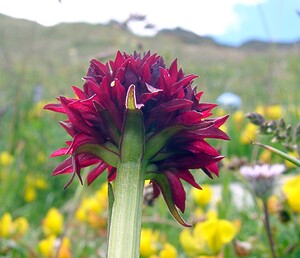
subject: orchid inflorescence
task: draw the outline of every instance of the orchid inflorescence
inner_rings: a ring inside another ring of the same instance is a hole
[[[227,140],[230,138],[219,128],[229,116],[210,118],[215,104],[200,102],[203,92],[196,93],[196,87],[192,88],[192,82],[198,77],[192,74],[186,76],[182,69],[178,69],[177,60],[173,61],[169,67],[166,66],[162,57],[156,54],[145,53],[141,54],[135,52],[131,55],[119,51],[114,59],[105,63],[92,59],[82,89],[72,86],[77,98],[58,97],[60,104],[47,104],[45,109],[65,114],[68,119],[59,123],[73,139],[66,142],[67,146],[56,150],[51,157],[68,156],[65,160],[54,169],[53,175],[72,173],[72,177],[66,186],[71,183],[76,174],[82,183],[81,169],[92,165],[96,166],[87,174],[87,181],[89,185],[105,171],[108,171],[108,181],[112,181],[116,178],[118,164],[125,159],[131,159],[134,154],[130,152],[130,146],[135,144],[135,135],[125,135],[125,127],[131,126],[130,118],[133,122],[135,116],[142,119],[141,133],[143,146],[141,155],[143,166],[145,170],[145,179],[149,179],[152,184],[156,198],[161,192],[172,214],[181,224],[186,225],[176,209],[184,213],[186,195],[181,180],[186,181],[195,188],[202,189],[192,175],[192,169],[200,169],[207,175],[212,178],[212,174],[218,175],[218,162],[224,157],[205,140],[211,138]]]

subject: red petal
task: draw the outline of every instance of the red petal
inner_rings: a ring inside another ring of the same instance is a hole
[[[171,172],[165,172],[166,175],[170,184],[171,190],[175,205],[184,213],[185,207],[186,194],[181,182],[179,178]]]
[[[202,140],[198,140],[188,143],[186,149],[194,153],[204,152],[209,155],[214,156],[218,156],[220,155],[217,150],[216,150],[209,144],[206,141]]]
[[[194,79],[198,77],[199,76],[193,75],[189,75],[185,77],[179,81],[172,85],[171,90],[171,95],[173,96],[178,90],[187,86],[191,84]]]
[[[73,171],[72,161],[72,157],[69,157],[57,166],[52,173],[53,176],[60,174],[72,173]]]
[[[183,220],[183,219],[179,213],[175,205],[175,203],[170,182],[164,173],[163,175],[159,175],[152,179],[151,180],[151,181],[153,185],[154,192],[154,196],[160,192],[161,191],[165,201],[167,205],[170,212],[177,221],[182,225],[188,227],[192,226],[188,224]]]
[[[183,110],[185,108],[190,108],[192,106],[193,102],[189,100],[185,99],[172,99],[171,101],[165,102],[160,105],[160,108],[164,109],[167,112],[171,112],[181,109],[179,110]]]
[[[95,59],[92,59],[90,63],[90,67],[88,72],[87,75],[90,76],[94,76],[95,74],[95,73],[100,75],[104,77],[105,76],[109,76],[110,74],[109,70],[106,65],[103,64],[99,61]]]
[[[117,169],[114,167],[109,166],[108,169],[108,180],[109,182],[113,181],[116,177],[116,175]]]
[[[75,93],[78,97],[79,99],[83,99],[87,98],[87,96],[84,91],[83,91],[77,87],[75,86],[73,86],[73,89]]]
[[[178,77],[177,78],[178,74],[177,61],[177,59],[175,59],[171,64],[169,70],[170,75],[173,83],[175,83],[177,81]]]
[[[51,157],[55,157],[64,155],[68,154],[69,147],[64,147],[62,148],[61,148],[53,152],[50,156]]]
[[[214,164],[211,164],[206,167],[209,171],[213,173],[217,176],[219,175],[219,168],[217,163],[212,163]]]
[[[156,198],[160,195],[161,192],[159,187],[157,183],[155,181],[151,181],[151,182],[153,186],[153,197]]]
[[[75,136],[71,145],[70,145],[68,153],[73,153],[74,149],[76,152],[76,149],[80,146],[84,144],[91,143],[97,143],[95,139],[95,138],[92,137],[88,135],[81,133],[80,133],[76,135]]]
[[[194,177],[190,172],[189,170],[181,170],[175,173],[180,177],[180,178],[184,180],[188,183],[194,187],[198,189],[202,189],[197,183],[194,178]]]
[[[48,104],[44,106],[44,109],[52,111],[61,113],[65,113],[65,111],[61,104]]]
[[[218,128],[212,126],[210,127],[193,131],[190,130],[188,131],[183,132],[184,136],[185,137],[196,140],[200,139],[211,138],[219,139],[228,140],[230,139],[227,134]]]
[[[203,117],[203,114],[196,111],[186,111],[188,112],[184,112],[178,116],[177,115],[176,122],[178,123],[186,125],[190,125],[199,123]]]
[[[113,95],[115,100],[116,98],[117,108],[122,112],[124,109],[124,105],[126,96],[126,92],[124,87],[117,78],[116,80],[115,78],[115,83],[113,87],[112,88],[112,97]]]
[[[203,94],[203,92],[199,92],[195,94],[196,99],[199,101],[200,101],[201,97]]]
[[[76,134],[77,133],[75,128],[74,127],[72,123],[64,121],[61,121],[59,122],[61,126],[65,129],[70,136],[74,137]]]
[[[171,159],[167,160],[164,161],[163,166],[167,168],[171,167],[176,168],[179,170],[184,169],[193,169],[204,168],[213,163],[215,163],[223,159],[223,156],[211,156],[204,153],[199,153],[197,154],[188,154],[185,156],[176,156]]]
[[[89,126],[83,118],[79,111],[73,107],[70,107],[68,104],[69,101],[66,98],[62,97],[61,98],[61,102],[70,121],[74,126],[76,128],[82,132],[88,135],[95,135],[95,132],[91,126]]]
[[[95,168],[88,173],[87,180],[88,185],[89,185],[100,175],[106,170],[108,166],[107,164],[102,162],[103,163],[101,163]]]
[[[142,75],[141,79],[142,83],[151,83],[151,76],[150,69],[147,63],[145,63],[142,67]]]

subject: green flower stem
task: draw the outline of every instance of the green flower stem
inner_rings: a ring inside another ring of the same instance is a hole
[[[275,148],[271,146],[257,142],[254,142],[251,144],[256,145],[257,145],[266,149],[276,154],[289,161],[295,165],[299,167],[300,167],[300,160],[297,159],[291,156],[286,153]]]
[[[265,226],[269,242],[271,254],[272,254],[272,258],[278,258],[278,256],[275,249],[275,245],[271,228],[270,223],[269,213],[267,205],[267,201],[263,199],[262,202],[263,202],[264,218]]]
[[[142,213],[143,195],[144,183],[146,166],[143,161],[144,149],[144,130],[142,113],[137,109],[127,109],[126,115],[120,147],[120,159],[117,168],[117,174],[114,187],[114,201],[112,209],[111,220],[109,230],[108,258],[122,258],[126,257],[135,258],[139,258]]]
[[[108,258],[122,258],[126,257],[135,258],[139,258],[141,224],[142,214],[143,195],[144,181],[142,164],[133,163],[133,162],[131,163],[121,163],[118,167],[118,175],[115,182],[114,198],[115,198],[113,206],[110,228],[108,251]]]

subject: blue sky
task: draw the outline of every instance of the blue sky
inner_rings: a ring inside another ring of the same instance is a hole
[[[296,40],[300,40],[300,17],[297,13],[297,9],[300,13],[300,0],[186,0],[182,1],[166,0],[111,0],[107,1],[95,0],[61,0],[61,4],[58,0],[0,0],[0,12],[7,15],[18,18],[23,18],[35,21],[46,26],[51,26],[63,22],[75,22],[106,23],[112,19],[120,21],[124,21],[131,14],[139,14],[146,15],[146,23],[154,24],[156,29],[151,31],[143,29],[145,24],[136,22],[131,24],[132,30],[136,33],[146,35],[152,35],[159,30],[165,28],[173,28],[180,27],[202,36],[211,36],[220,43],[237,46],[248,40],[254,39],[275,42],[292,42]]]
[[[259,5],[255,5],[247,6],[239,4],[233,8],[239,17],[239,28],[230,27],[226,33],[222,35],[216,35],[215,37],[218,41],[230,44],[237,45],[247,40],[255,39],[274,42],[292,42],[300,40],[300,15],[296,12],[300,12],[300,0],[269,0]]]

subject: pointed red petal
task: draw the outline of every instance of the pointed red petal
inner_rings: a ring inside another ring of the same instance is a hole
[[[194,187],[198,189],[202,189],[200,185],[198,185],[194,178],[194,177],[189,170],[181,170],[175,173],[179,176],[177,177],[179,177],[184,180],[188,183]]]
[[[189,75],[185,77],[179,81],[172,85],[171,90],[171,94],[172,96],[178,92],[178,90],[187,86],[191,84],[194,79],[198,77],[199,76],[193,75]]]
[[[188,224],[183,220],[183,219],[179,213],[174,203],[174,200],[169,180],[168,179],[165,174],[161,174],[159,175],[155,175],[151,180],[151,181],[153,185],[154,193],[156,193],[157,194],[160,190],[169,210],[173,217],[182,225],[188,227],[192,226]]]
[[[101,163],[95,168],[88,173],[87,180],[88,185],[89,185],[100,175],[106,170],[108,166],[107,164],[102,162],[103,163]]]
[[[184,213],[185,207],[186,194],[182,184],[180,180],[176,175],[171,172],[165,172],[169,182],[171,190],[175,205]]]
[[[54,112],[65,113],[65,111],[61,104],[48,104],[44,106],[44,109],[49,110]]]

